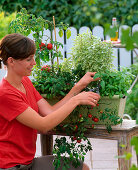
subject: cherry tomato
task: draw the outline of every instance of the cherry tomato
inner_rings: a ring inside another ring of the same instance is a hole
[[[75,141],[77,139],[74,135],[73,140]]]
[[[93,106],[91,106],[91,111],[93,108]]]
[[[81,139],[79,139],[78,138],[77,143],[81,143]]]
[[[81,119],[82,115],[82,114],[80,114],[79,116]]]
[[[95,116],[92,120],[95,122],[98,122],[100,120],[96,117]]]
[[[75,125],[74,130],[77,131],[78,127],[79,126]]]
[[[92,118],[92,114],[88,114],[88,117],[91,118]]]
[[[41,44],[39,44],[40,50],[44,47],[46,47],[46,45],[45,44],[41,42]]]
[[[53,48],[53,45],[50,43],[47,44],[47,49],[50,50]]]
[[[51,71],[51,67],[47,66],[49,65],[46,65],[42,66],[41,70],[47,70],[45,71],[49,72]]]
[[[104,113],[103,112],[101,109],[100,113]]]
[[[94,124],[92,124],[91,127],[94,128]]]
[[[98,106],[99,106],[99,104],[95,104]]]

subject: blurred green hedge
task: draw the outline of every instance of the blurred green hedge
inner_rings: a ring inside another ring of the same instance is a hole
[[[16,11],[20,11],[21,8],[26,8],[28,12],[36,15],[37,17],[40,16],[48,20],[52,20],[52,17],[55,16],[56,22],[57,23],[62,22],[67,23],[71,26],[76,26],[74,27],[78,28],[82,26],[87,26],[91,27],[95,25],[104,25],[105,22],[111,23],[112,17],[117,17],[118,21],[123,24],[129,25],[131,26],[137,23],[138,23],[138,5],[137,0],[76,0],[51,0],[39,0],[41,1],[33,0],[1,0],[0,9],[9,13],[15,12]]]

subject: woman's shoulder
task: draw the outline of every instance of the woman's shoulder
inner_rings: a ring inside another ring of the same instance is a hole
[[[5,81],[4,77],[0,83],[0,97],[1,99],[7,97],[8,97],[12,95],[14,96],[18,95],[17,91],[16,90],[13,86],[12,87],[10,83],[9,85],[9,81],[8,83],[6,79]]]

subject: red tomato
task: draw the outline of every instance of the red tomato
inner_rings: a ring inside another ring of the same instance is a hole
[[[91,111],[93,108],[93,106],[91,106]]]
[[[81,119],[82,115],[82,114],[80,114],[79,116]]]
[[[41,42],[41,44],[39,44],[40,50],[44,47],[46,47],[46,45],[45,44]]]
[[[75,125],[74,130],[77,131],[78,127],[79,126]]]
[[[91,127],[94,128],[94,124],[92,124]]]
[[[88,117],[91,118],[92,118],[92,114],[88,114]]]
[[[77,143],[81,143],[81,139],[79,139],[78,138]]]
[[[77,139],[74,135],[73,140],[75,141]]]
[[[47,44],[47,49],[50,50],[53,48],[53,45],[50,43]]]
[[[99,106],[99,104],[96,105]]]
[[[100,113],[104,113],[103,112],[101,109]]]
[[[47,70],[45,71],[49,72],[51,71],[51,67],[47,66],[49,65],[46,65],[42,66],[41,70]]]
[[[95,122],[98,122],[100,120],[96,117],[95,116],[92,120]]]

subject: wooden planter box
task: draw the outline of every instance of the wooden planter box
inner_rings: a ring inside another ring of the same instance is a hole
[[[124,98],[120,98],[118,97],[120,96],[116,95],[111,99],[108,97],[103,97],[99,100],[98,104],[100,104],[97,106],[92,108],[91,106],[83,106],[81,105],[76,107],[76,109],[61,123],[74,123],[78,121],[79,120],[79,116],[81,113],[83,117],[88,117],[88,114],[91,114],[92,116],[92,118],[88,118],[88,120],[87,124],[90,125],[95,124],[99,125],[108,124],[115,124],[111,122],[111,118],[110,120],[107,115],[110,114],[111,114],[110,117],[114,117],[112,116],[117,115],[121,118],[123,118],[124,108],[125,110],[126,97]],[[45,99],[52,105],[53,105],[59,101],[58,97],[53,99]],[[106,114],[107,118],[103,121],[104,120],[100,120],[100,117],[103,115],[101,114]],[[99,118],[99,121],[97,122],[95,122],[91,119],[95,117]],[[46,97],[46,95],[41,95],[44,97]],[[107,110],[111,109],[110,110],[110,111]]]

